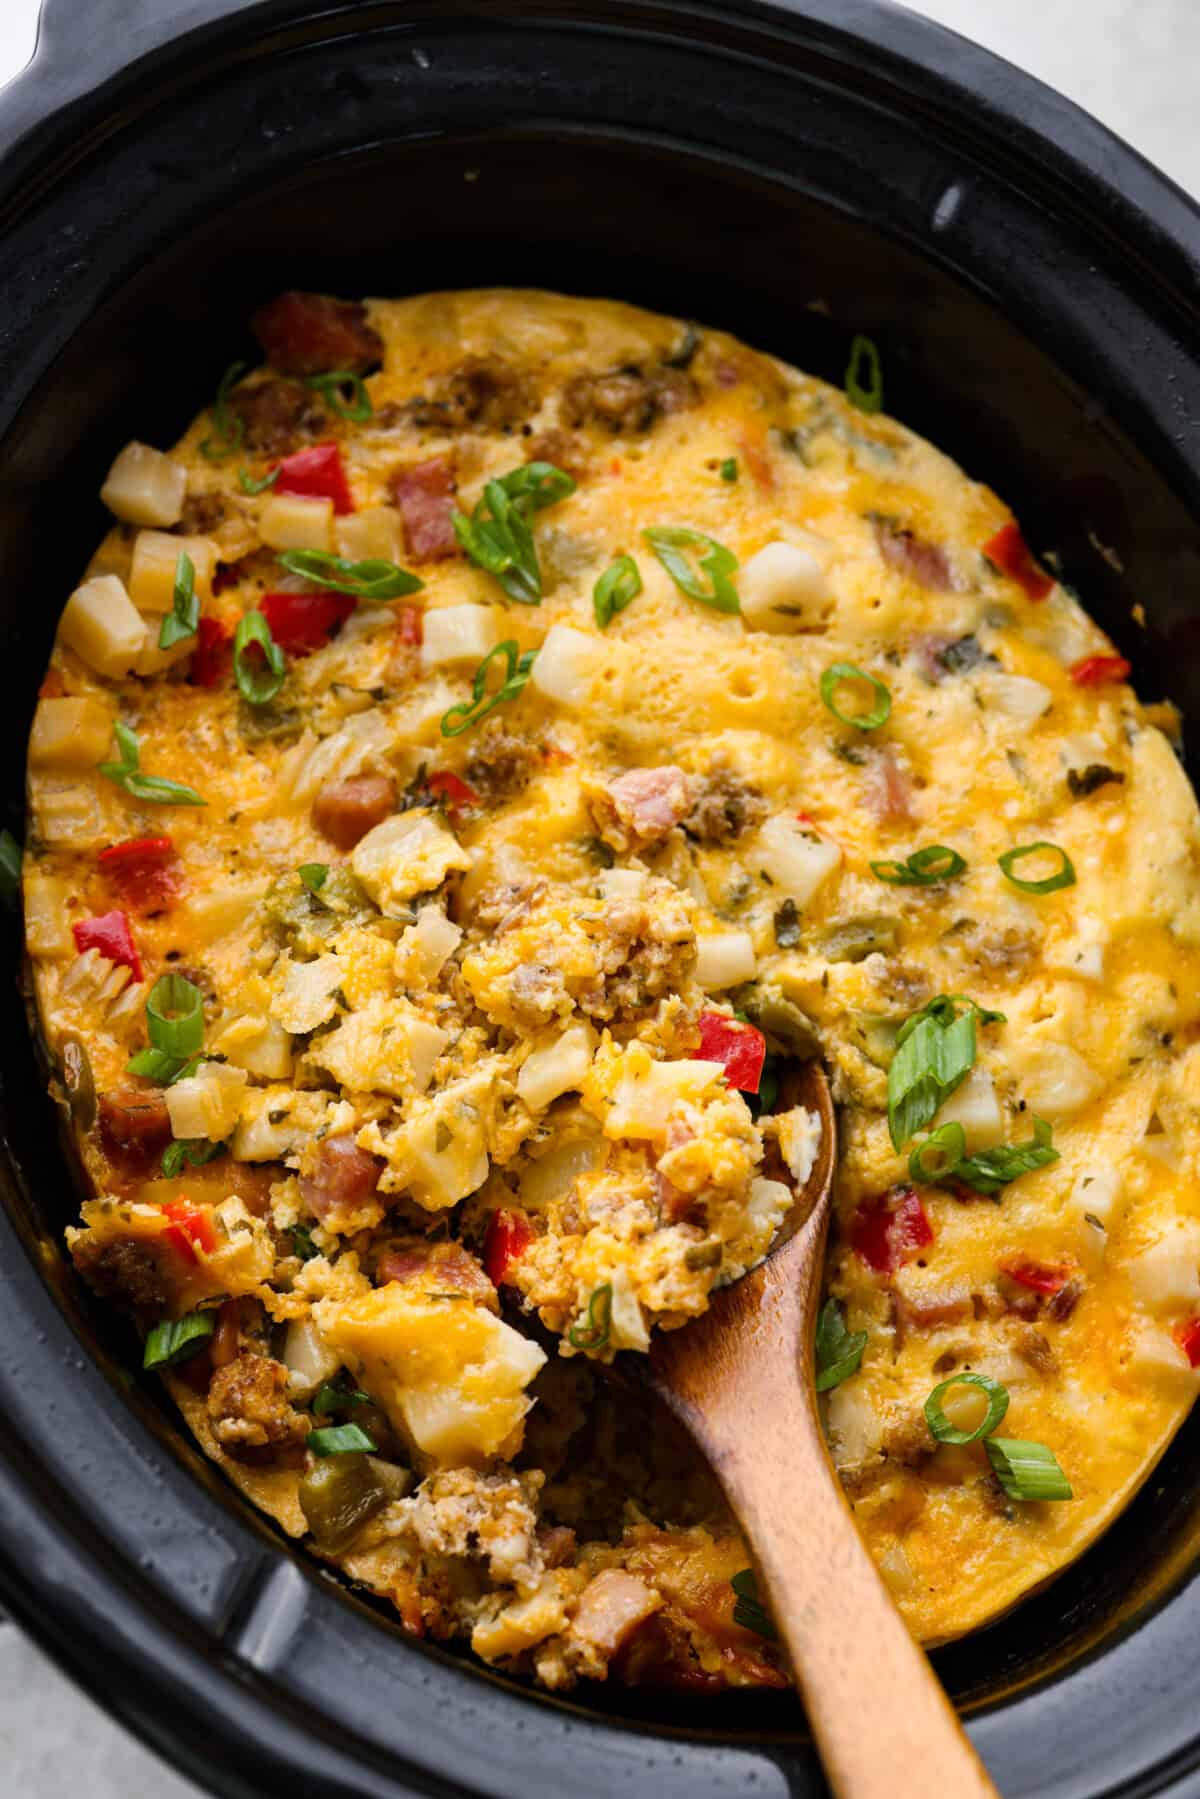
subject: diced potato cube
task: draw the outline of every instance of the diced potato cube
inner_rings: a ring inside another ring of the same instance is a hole
[[[29,756],[32,767],[62,769],[91,769],[107,758],[112,745],[113,712],[98,699],[91,697],[58,697],[39,700],[35,714],[29,743]]]
[[[322,1383],[333,1379],[341,1365],[341,1355],[327,1344],[311,1318],[293,1320],[288,1324],[283,1351],[283,1361],[288,1370],[288,1384],[290,1397],[302,1401],[309,1400]]]
[[[565,1092],[579,1089],[590,1066],[596,1043],[595,1033],[587,1023],[571,1026],[553,1043],[532,1052],[522,1065],[517,1080],[518,1095],[532,1111],[542,1110]]]
[[[1155,1314],[1193,1310],[1200,1304],[1200,1221],[1176,1217],[1157,1241],[1128,1261],[1127,1272],[1133,1293],[1143,1307]]]
[[[596,638],[571,626],[559,623],[552,626],[532,666],[530,684],[548,698],[565,707],[578,709],[587,702],[604,650]]]
[[[331,550],[334,514],[332,499],[288,494],[272,494],[260,511],[258,523],[260,537],[265,544],[275,549],[304,549],[326,551]]]
[[[47,845],[67,847],[78,850],[96,849],[112,837],[105,810],[101,805],[95,779],[60,777],[44,774],[31,784],[33,833]]]
[[[166,1088],[166,1100],[174,1137],[189,1139],[200,1138],[215,1142],[225,1139],[237,1125],[247,1085],[247,1077],[244,1071],[219,1062],[204,1062],[195,1073]]]
[[[471,1647],[481,1658],[493,1661],[517,1655],[565,1629],[567,1622],[562,1593],[554,1573],[549,1571],[532,1593],[507,1605],[495,1617],[483,1618],[472,1628]]]
[[[401,562],[404,548],[399,514],[393,507],[382,505],[362,509],[336,519],[334,528],[338,555],[350,560],[381,560],[396,563]]]
[[[210,1046],[214,1054],[219,1054],[236,1067],[264,1079],[285,1080],[291,1075],[293,1061],[291,1039],[286,1029],[272,1018],[253,1012],[229,1018],[213,1035]]]
[[[823,621],[832,607],[835,598],[822,562],[812,549],[778,540],[767,545],[744,563],[737,581],[743,619],[748,628],[783,633],[801,631]]]
[[[211,539],[199,536],[185,537],[152,530],[142,530],[135,539],[128,582],[129,595],[140,612],[161,614],[172,610],[177,566],[180,553],[186,553],[192,561],[195,572],[195,591],[202,602],[211,597],[213,575],[217,559],[217,549]]]
[[[345,1017],[338,1029],[321,1037],[309,1050],[309,1059],[329,1071],[342,1086],[355,1091],[388,1093],[399,1099],[427,1089],[434,1065],[449,1041],[448,1034],[425,1020],[407,1001],[378,999]]]
[[[713,992],[725,989],[754,978],[757,972],[757,963],[752,937],[745,931],[724,931],[711,933],[697,937],[697,959],[694,973],[697,983],[706,991]]]
[[[132,603],[121,580],[113,574],[86,579],[71,595],[60,619],[59,632],[62,641],[96,672],[104,676],[119,677],[132,671],[147,640],[147,625]]]
[[[187,921],[189,941],[206,946],[235,931],[250,917],[262,895],[262,881],[252,884],[222,883],[205,892],[189,895],[184,902],[183,911]]]
[[[166,454],[135,440],[127,445],[117,456],[100,491],[100,499],[118,519],[140,526],[168,527],[177,523],[182,513],[187,481],[186,471]]]
[[[458,947],[463,935],[462,928],[449,919],[439,905],[430,904],[422,907],[415,924],[402,933],[396,948],[395,959],[397,978],[410,985],[425,985],[435,981],[445,963]]]
[[[680,1101],[696,1101],[714,1087],[724,1074],[724,1064],[702,1059],[654,1061],[640,1045],[634,1044],[622,1056],[622,1071],[612,1090],[611,1101],[604,1120],[604,1133],[611,1138],[657,1139],[664,1135],[669,1112]]]
[[[308,1034],[330,1020],[338,1009],[335,994],[343,979],[343,966],[336,955],[326,954],[307,962],[287,962],[280,991],[271,1004],[272,1014],[288,1032]]]
[[[1092,1065],[1070,1045],[1062,1042],[1045,1041],[1036,1044],[1020,1056],[1018,1068],[1025,1099],[1034,1113],[1051,1121],[1067,1116],[1088,1104],[1103,1090],[1104,1082]]]
[[[317,1131],[326,1125],[330,1096],[319,1092],[300,1092],[285,1086],[274,1086],[269,1088],[253,1088],[244,1093],[238,1122],[231,1146],[235,1160],[255,1162],[280,1160],[300,1154]]]
[[[530,1403],[524,1390],[547,1359],[541,1350],[490,1311],[466,1299],[441,1301],[420,1297],[395,1281],[342,1304],[328,1299],[317,1306],[317,1322],[327,1342],[342,1353],[355,1374],[427,1465],[454,1466],[477,1464],[493,1456],[514,1453]]]
[[[496,611],[491,606],[463,603],[425,612],[421,653],[422,666],[427,667],[464,662],[476,666],[500,639]]]
[[[414,809],[391,816],[366,833],[355,848],[350,861],[355,875],[381,910],[400,906],[417,894],[436,890],[451,871],[468,871],[473,863],[470,853],[426,810]]]
[[[1003,1140],[1005,1128],[1003,1116],[991,1074],[982,1066],[976,1065],[961,1084],[944,1103],[931,1122],[931,1130],[949,1122],[962,1124],[970,1151],[992,1146]]]
[[[615,1350],[626,1349],[645,1353],[649,1348],[649,1334],[641,1305],[633,1289],[628,1270],[618,1266],[611,1273],[610,1283],[611,1288],[608,1347]]]
[[[1135,1327],[1130,1353],[1125,1365],[1128,1372],[1172,1389],[1195,1389],[1200,1383],[1200,1368],[1193,1368],[1187,1355],[1169,1332],[1160,1325],[1144,1319],[1138,1321]]]
[[[821,884],[840,864],[841,852],[837,845],[819,836],[800,820],[780,813],[767,821],[760,830],[755,848],[749,855],[800,908],[807,905]]]
[[[196,638],[190,637],[180,640],[166,649],[159,648],[158,640],[162,622],[160,616],[152,616],[143,621],[147,627],[147,640],[137,659],[134,672],[141,677],[155,676],[188,657],[195,650]]]
[[[70,884],[61,878],[30,867],[25,875],[23,883],[25,910],[25,942],[30,955],[46,957],[71,956],[75,953],[68,902],[72,892]]]
[[[985,709],[1022,729],[1027,729],[1050,708],[1053,696],[1049,688],[1029,677],[985,670],[973,678]]]

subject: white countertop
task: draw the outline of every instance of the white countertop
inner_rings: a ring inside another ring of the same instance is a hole
[[[1200,191],[1200,129],[1196,124],[1195,73],[1200,63],[1200,6],[1193,0],[1032,0],[926,0],[912,7],[1020,64],[1083,105],[1191,191]],[[174,1775],[75,1690],[11,1625],[0,1626],[0,1790],[16,1799],[61,1799],[76,1792],[90,1799],[201,1799],[197,1789]],[[0,0],[0,83],[22,67],[33,47],[37,0]]]

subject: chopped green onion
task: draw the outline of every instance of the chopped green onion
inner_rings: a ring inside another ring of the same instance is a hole
[[[593,603],[595,619],[600,629],[605,629],[616,614],[626,609],[641,592],[643,586],[639,570],[633,556],[623,555],[612,562],[595,584],[593,591]]]
[[[736,1597],[732,1615],[734,1623],[768,1640],[777,1640],[777,1631],[773,1621],[759,1598],[754,1570],[746,1567],[731,1578],[730,1585]]]
[[[254,479],[246,468],[240,468],[238,472],[239,487],[244,494],[254,496],[260,494],[273,486],[278,479],[281,471],[281,465],[277,465],[260,479]]]
[[[456,510],[451,517],[456,537],[468,557],[496,579],[509,598],[522,604],[540,604],[543,583],[530,523],[534,513],[575,493],[576,483],[571,475],[547,462],[533,462],[488,482],[470,517]]]
[[[871,861],[870,866],[877,878],[890,884],[905,886],[929,886],[955,878],[966,870],[967,863],[959,853],[948,846],[932,845],[914,852],[903,861],[893,860]]]
[[[719,466],[720,479],[727,483],[735,483],[738,479],[738,462],[736,457],[730,457],[723,460]]]
[[[910,1178],[921,1183],[936,1183],[956,1173],[965,1155],[965,1130],[958,1121],[948,1121],[936,1129],[910,1152],[909,1161]],[[931,1151],[935,1153],[937,1159],[932,1165],[928,1159]]]
[[[221,461],[241,447],[245,433],[245,422],[240,416],[231,413],[229,407],[229,395],[248,365],[239,362],[230,365],[222,375],[212,409],[212,417],[215,430],[213,435],[202,440],[198,447],[201,454],[210,461]]]
[[[681,591],[711,608],[726,613],[740,613],[740,602],[735,586],[729,578],[739,565],[736,556],[727,548],[708,535],[686,527],[654,527],[643,530],[643,537]],[[695,571],[687,552],[694,553],[700,569],[709,577],[710,585],[706,584]]]
[[[568,1340],[572,1347],[583,1350],[597,1350],[608,1345],[611,1326],[612,1296],[612,1282],[606,1282],[596,1288],[590,1296],[585,1326],[574,1326],[567,1332]]]
[[[891,712],[891,695],[887,686],[872,675],[852,664],[839,662],[827,667],[820,679],[820,695],[828,710],[842,723],[863,731],[873,730],[887,722]],[[872,689],[875,703],[870,711],[857,713],[843,712],[837,702],[837,693],[841,684],[849,681],[865,683]]]
[[[223,1142],[212,1143],[204,1139],[179,1139],[169,1144],[162,1157],[161,1168],[162,1177],[175,1180],[181,1173],[185,1164],[195,1167],[204,1165],[227,1152],[227,1145]]]
[[[1021,1175],[1055,1163],[1059,1160],[1059,1153],[1052,1145],[1052,1131],[1050,1125],[1036,1116],[1033,1120],[1033,1136],[1022,1143],[998,1146],[980,1151],[958,1163],[952,1171],[954,1179],[989,1198]]]
[[[1009,1392],[1003,1384],[985,1375],[970,1371],[964,1371],[953,1375],[939,1384],[930,1394],[925,1402],[924,1413],[930,1432],[939,1443],[962,1446],[986,1437],[1002,1422],[1009,1405]],[[961,1385],[973,1386],[984,1393],[988,1401],[986,1412],[980,1422],[973,1430],[963,1431],[952,1425],[942,1406],[942,1398],[950,1389]]]
[[[261,611],[255,609],[245,612],[238,623],[234,638],[234,673],[237,686],[243,698],[252,706],[259,707],[269,704],[278,694],[283,685],[286,674],[286,657],[274,640],[267,619]],[[265,659],[265,665],[255,668],[246,654],[252,645],[257,645]]]
[[[172,1056],[185,1058],[195,1055],[202,1046],[204,1026],[202,991],[180,974],[165,974],[156,981],[146,1001],[147,1026],[152,1045]]]
[[[162,1320],[149,1332],[144,1346],[143,1369],[149,1371],[164,1367],[177,1365],[200,1352],[215,1331],[215,1312],[210,1310],[192,1312],[177,1320]]]
[[[176,643],[197,633],[199,620],[199,600],[195,593],[195,571],[193,563],[187,552],[181,551],[177,559],[174,581],[172,610],[162,618],[157,646],[163,650],[173,647]]]
[[[371,400],[361,376],[354,372],[339,370],[305,377],[305,385],[321,394],[334,411],[347,420],[360,422],[372,416],[373,410]]]
[[[98,765],[98,771],[136,799],[152,803],[204,806],[207,802],[193,788],[160,777],[143,774],[140,769],[140,745],[133,731],[119,721],[113,725],[114,738],[121,755],[120,762],[108,762]]]
[[[848,399],[859,410],[872,414],[881,411],[883,403],[883,381],[881,360],[878,348],[871,338],[860,334],[854,337],[845,376],[845,391]]]
[[[1045,841],[1041,841],[1008,850],[996,860],[1006,878],[1021,891],[1037,894],[1047,894],[1076,884],[1076,873],[1072,862],[1066,851],[1059,846]],[[1029,880],[1021,878],[1013,872],[1016,862],[1040,852],[1048,852],[1060,858],[1060,866],[1056,872],[1042,880]]]
[[[282,552],[278,559],[285,569],[324,588],[347,594],[364,601],[384,601],[412,594],[422,589],[424,584],[420,578],[390,561],[375,559],[352,561],[327,552],[312,550],[291,550]]]
[[[940,996],[905,1021],[896,1037],[896,1049],[888,1071],[888,1121],[893,1146],[898,1152],[929,1122],[945,1099],[960,1085],[975,1063],[977,1018],[983,1023],[1004,1022],[1003,1014],[981,1008],[972,1000],[956,995]]]
[[[0,829],[0,903],[10,909],[15,909],[20,895],[22,867],[22,848],[10,831]]]
[[[1007,1496],[1016,1501],[1055,1501],[1072,1499],[1073,1491],[1053,1452],[1046,1446],[1038,1442],[991,1437],[985,1443],[985,1449],[994,1472]]]
[[[315,1416],[329,1416],[338,1411],[372,1403],[369,1395],[361,1390],[347,1387],[337,1382],[324,1382],[319,1387],[312,1401],[311,1410]]]
[[[314,1259],[322,1253],[313,1240],[309,1227],[302,1224],[296,1224],[288,1228],[292,1242],[293,1253],[303,1262]]]
[[[822,1309],[818,1319],[815,1342],[817,1366],[815,1388],[819,1393],[830,1390],[858,1371],[868,1339],[866,1331],[851,1333],[847,1331],[841,1307],[835,1299],[829,1299]]]
[[[516,698],[527,683],[537,651],[521,653],[516,640],[506,640],[490,650],[478,666],[473,677],[472,699],[448,708],[441,721],[441,734],[445,737],[457,736],[477,723],[499,704]],[[487,687],[490,665],[496,657],[504,657],[507,671],[500,687],[490,694]]]
[[[328,878],[330,866],[315,862],[298,866],[297,872],[301,881],[308,890],[314,894],[318,894]]]
[[[307,1445],[314,1455],[321,1457],[360,1452],[374,1452],[377,1446],[373,1438],[356,1423],[316,1429],[308,1434]]]

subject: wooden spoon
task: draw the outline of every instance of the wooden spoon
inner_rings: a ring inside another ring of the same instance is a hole
[[[817,1162],[776,1245],[764,1263],[715,1295],[707,1311],[682,1329],[656,1334],[643,1374],[649,1385],[689,1429],[716,1472],[755,1555],[833,1792],[840,1799],[998,1799],[922,1649],[915,1643],[869,1557],[830,1461],[818,1415],[814,1378],[814,1342],[836,1159],[836,1123],[828,1082],[818,1064],[808,1062],[790,1072],[782,1105],[804,1104],[821,1118],[822,1136]]]

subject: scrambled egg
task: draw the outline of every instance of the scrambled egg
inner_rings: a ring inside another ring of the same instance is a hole
[[[821,1054],[832,1075],[843,1127],[828,1327],[852,1345],[825,1400],[830,1444],[866,1538],[915,1633],[932,1642],[979,1625],[1075,1557],[1143,1481],[1193,1400],[1200,1357],[1200,830],[1167,709],[1140,706],[1110,643],[1028,549],[1003,504],[903,426],[724,336],[622,306],[535,293],[478,292],[359,304],[284,294],[256,317],[267,366],[229,381],[171,452],[129,444],[102,490],[115,522],[66,605],[31,736],[24,910],[40,1018],[94,1197],[69,1241],[81,1274],[132,1314],[205,1449],[286,1528],[394,1601],[408,1630],[469,1637],[478,1654],[562,1688],[583,1677],[714,1687],[784,1682],[777,1654],[730,1583],[750,1559],[695,1453],[594,1367],[703,1311],[713,1290],[761,1260],[814,1163],[816,1119],[774,1098],[787,1059]],[[1060,1496],[1030,1500],[978,1437],[967,1372],[1007,1398],[1003,1435],[1050,1457]],[[940,1083],[919,1044],[974,1040]]]

